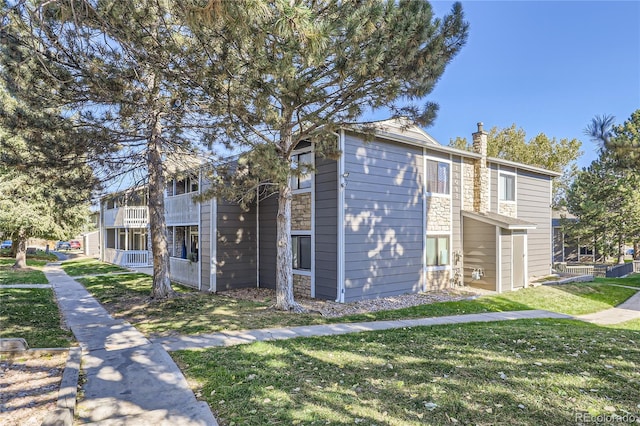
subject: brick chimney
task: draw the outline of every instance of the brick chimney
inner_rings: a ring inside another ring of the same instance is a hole
[[[484,131],[482,122],[477,123],[478,131],[472,134],[473,140],[473,151],[483,156],[476,160],[474,170],[474,210],[479,213],[487,213],[489,210],[489,171],[487,165],[487,155],[488,133]]]

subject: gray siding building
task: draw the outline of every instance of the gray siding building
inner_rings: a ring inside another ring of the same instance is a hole
[[[336,137],[341,156],[335,161],[315,155],[312,144],[301,144],[292,154],[292,161],[302,164],[313,164],[314,172],[292,179],[292,247],[295,295],[345,302],[468,285],[499,292],[522,288],[534,277],[550,274],[552,260],[551,185],[557,173],[486,156],[487,135],[480,123],[474,137],[474,151],[464,151],[441,145],[418,127],[401,120],[378,122],[373,138],[364,135],[358,128],[344,128]],[[276,288],[276,232],[277,194],[257,202],[247,211],[222,199],[195,203],[192,196],[205,186],[200,175],[172,180],[165,199],[170,234],[172,279],[205,291],[219,291],[247,287]],[[145,259],[125,254],[133,248],[143,254],[147,249],[144,218],[127,222],[128,209],[140,217],[140,208],[117,202],[104,202],[102,227],[104,260],[120,264],[124,258],[144,263]]]

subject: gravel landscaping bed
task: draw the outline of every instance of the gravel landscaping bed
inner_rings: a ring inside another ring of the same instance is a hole
[[[40,426],[46,415],[57,408],[58,393],[68,354],[65,350],[59,353],[34,356],[27,358],[17,355],[13,360],[3,353],[0,363],[0,424],[7,426]]]
[[[398,309],[415,306],[439,302],[456,301],[483,294],[482,290],[468,287],[461,289],[448,289],[423,293],[418,293],[345,303],[338,303],[334,301],[296,297],[296,301],[308,310],[317,312],[325,317],[332,318],[377,311]],[[260,302],[275,301],[275,290],[263,288],[246,288],[226,291],[220,294],[239,299]]]

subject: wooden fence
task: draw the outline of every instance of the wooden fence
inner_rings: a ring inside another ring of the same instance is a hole
[[[640,273],[640,261],[633,261],[633,262],[617,265],[568,265],[561,263],[555,265],[555,269],[559,272],[574,275],[592,275],[595,277],[604,277],[615,278],[625,276],[632,273]]]

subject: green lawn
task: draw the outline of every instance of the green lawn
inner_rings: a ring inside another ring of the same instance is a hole
[[[640,389],[638,377],[640,331],[606,328],[576,321],[558,320],[520,320],[506,322],[422,327],[313,338],[302,338],[196,351],[179,351],[172,354],[200,398],[206,400],[222,425],[305,424],[427,425],[466,424],[495,425],[558,425],[577,424],[576,414],[640,414]]]
[[[634,319],[636,320],[632,320],[622,323],[609,326],[609,327],[613,328],[629,330],[638,331],[640,331],[640,319]]]
[[[0,258],[0,285],[13,284],[47,284],[48,281],[41,269],[47,262],[46,260],[34,260],[27,257],[27,264],[28,268],[23,270],[15,270],[10,267],[15,263],[15,259],[9,258]]]
[[[382,311],[336,318],[325,318],[316,314],[292,314],[269,309],[272,302],[264,303],[238,300],[219,295],[203,293],[176,286],[181,293],[180,297],[165,301],[153,302],[149,300],[152,279],[149,275],[133,274],[86,277],[79,280],[115,317],[126,319],[147,335],[154,336],[176,333],[185,334],[196,334],[232,330],[303,325],[426,317],[515,310],[544,309],[569,314],[581,314],[594,312],[615,306],[634,294],[634,290],[611,286],[601,283],[583,283],[558,286],[542,286],[504,294],[454,302],[437,303],[389,311]]]
[[[0,337],[18,337],[25,338],[30,347],[69,347],[72,341],[72,334],[60,328],[60,314],[51,289],[13,289],[0,287]]]
[[[625,278],[596,278],[594,282],[601,283],[607,283],[616,284],[634,287],[640,287],[640,274],[633,274]]]
[[[74,277],[79,276],[98,274],[102,274],[114,272],[128,272],[127,269],[114,265],[89,258],[81,258],[83,259],[70,260],[62,263],[62,269],[69,275]]]
[[[636,293],[634,290],[608,285],[609,279],[601,279],[601,281],[590,283],[573,283],[561,285],[535,287],[507,293],[493,297],[503,298],[512,302],[525,304],[531,309],[542,309],[572,315],[580,315],[599,311],[613,307],[621,303]]]

